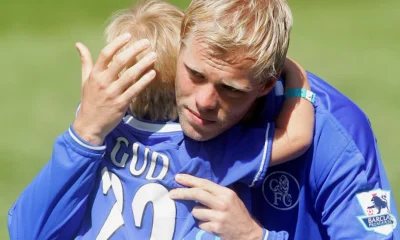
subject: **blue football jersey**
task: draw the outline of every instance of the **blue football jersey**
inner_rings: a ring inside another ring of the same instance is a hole
[[[263,183],[260,187],[250,189],[246,186],[236,186],[239,194],[258,221],[268,230],[281,231],[286,231],[288,239],[384,239],[400,239],[400,232],[397,223],[398,215],[392,192],[379,153],[376,140],[367,117],[354,103],[321,79],[312,74],[308,74],[312,90],[316,93],[315,110],[315,131],[313,143],[307,152],[297,159],[280,165],[269,168]],[[278,112],[282,94],[272,92],[267,98],[267,103],[264,113],[264,122],[271,118]],[[283,239],[272,232],[266,234],[265,239]]]
[[[247,186],[255,187],[261,184],[265,176],[269,161],[274,127],[274,123],[264,123],[252,128],[239,125],[209,141],[203,142],[196,142],[184,136],[178,123],[156,123],[140,121],[128,114],[121,123],[106,137],[105,146],[92,146],[84,142],[71,128],[56,140],[52,158],[36,178],[21,195],[10,211],[8,222],[11,239],[187,239],[216,239],[212,235],[198,229],[191,212],[196,203],[192,201],[173,201],[168,196],[168,191],[179,186],[174,180],[176,173],[187,173],[198,177],[205,178],[226,186],[239,181]],[[29,228],[19,226],[30,226]]]

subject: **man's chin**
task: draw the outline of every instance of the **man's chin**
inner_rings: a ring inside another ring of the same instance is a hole
[[[188,126],[184,124],[183,123],[182,127],[184,134],[188,137],[196,141],[206,141],[211,139],[214,138],[220,134],[219,132],[213,131],[208,132],[202,131],[199,129],[197,129],[192,126]]]

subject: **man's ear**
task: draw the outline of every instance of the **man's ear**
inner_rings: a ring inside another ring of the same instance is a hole
[[[271,77],[267,82],[262,84],[261,88],[261,92],[260,90],[258,97],[261,97],[267,94],[271,91],[280,75],[281,74],[277,74],[275,77]]]

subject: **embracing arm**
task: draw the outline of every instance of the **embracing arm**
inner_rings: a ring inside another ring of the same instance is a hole
[[[19,197],[10,210],[8,216],[8,224],[10,239],[52,239],[56,238],[71,239],[73,235],[79,227],[81,221],[87,205],[89,195],[94,185],[96,176],[96,172],[103,154],[105,147],[95,147],[85,146],[73,132],[71,129],[57,138],[55,142],[51,159],[48,163]]]
[[[148,68],[154,63],[156,57],[154,53],[149,53],[143,58],[119,76],[121,71],[128,63],[149,46],[148,40],[140,40],[119,54],[118,52],[130,39],[130,34],[123,34],[115,39],[102,50],[96,63],[93,67],[90,51],[80,42],[76,46],[81,56],[82,66],[82,99],[80,107],[73,125],[68,132],[57,138],[51,160],[18,199],[9,212],[8,219],[8,226],[11,239],[72,239],[79,227],[86,210],[88,199],[96,180],[97,170],[105,150],[105,146],[98,146],[103,144],[105,138],[117,125],[122,119],[134,97],[154,79],[155,71]]]
[[[308,148],[312,142],[315,116],[314,115],[314,105],[304,98],[294,97],[290,97],[285,99],[281,110],[276,120],[275,133],[273,142],[270,166],[276,165],[296,158],[303,154]],[[292,89],[303,89],[310,90],[310,88],[306,73],[301,66],[289,58],[287,58],[283,69],[282,76],[285,81],[285,91]]]

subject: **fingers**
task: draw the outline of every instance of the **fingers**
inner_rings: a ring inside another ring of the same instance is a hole
[[[115,39],[104,48],[102,50],[100,53],[99,57],[93,69],[97,72],[101,72],[107,69],[108,64],[110,63],[114,56],[122,47],[126,45],[131,38],[131,35],[128,33],[126,33],[121,35]]]
[[[149,70],[154,63],[156,59],[157,55],[153,51],[141,59],[135,64],[123,73],[118,80],[113,82],[111,86],[111,91],[121,95],[125,90],[130,88],[133,83],[133,88],[126,94],[133,94],[135,93],[130,91],[138,91],[140,92],[143,86],[147,86],[155,77],[155,72],[149,71]],[[126,97],[130,98],[133,96],[128,96]]]
[[[155,70],[151,70],[145,74],[134,84],[125,91],[120,97],[122,102],[129,102],[135,97],[155,79],[156,74]]]
[[[199,228],[209,233],[216,234],[218,233],[218,228],[214,225],[217,225],[213,222],[206,222],[200,221],[198,225]]]
[[[109,79],[115,79],[116,76],[130,63],[134,62],[134,60],[137,56],[139,54],[148,48],[150,44],[149,40],[145,39],[143,39],[136,42],[130,47],[117,55],[108,66],[108,71]],[[154,63],[155,57],[154,55],[154,59],[151,62],[151,64]],[[147,65],[146,68],[148,67]]]
[[[88,78],[93,67],[92,57],[90,52],[87,47],[83,44],[78,42],[75,45],[80,55],[81,62],[82,80],[82,85]]]
[[[214,211],[209,208],[202,206],[195,206],[192,211],[192,213],[193,217],[200,221],[206,222],[207,221],[211,221],[216,218],[215,214],[215,211]]]
[[[205,231],[211,233],[216,234],[218,235],[223,229],[224,223],[228,222],[220,212],[216,212],[210,209],[198,206],[196,206],[192,211],[192,215],[199,221],[198,226],[201,229]]]
[[[219,209],[223,208],[223,204],[220,200],[220,199],[208,192],[202,189],[198,188],[178,188],[171,190],[169,193],[170,198],[176,200],[189,200],[196,201],[212,209]]]
[[[176,174],[175,179],[178,183],[187,187],[198,188],[204,189],[214,195],[219,195],[228,194],[227,190],[231,191],[227,188],[219,185],[209,180],[201,178],[199,178],[186,174]]]

